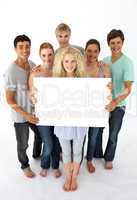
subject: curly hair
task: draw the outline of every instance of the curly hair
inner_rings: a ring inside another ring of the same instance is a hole
[[[71,47],[65,47],[67,48],[63,48],[58,51],[55,56],[53,68],[53,76],[58,77],[66,77],[67,74],[63,66],[63,62],[64,58],[67,54],[71,54],[74,58],[76,61],[77,65],[74,75],[76,77],[84,77],[86,76],[84,68],[85,66],[85,62],[84,57],[81,53],[80,51],[75,48]]]

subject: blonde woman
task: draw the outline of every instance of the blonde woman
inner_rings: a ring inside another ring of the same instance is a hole
[[[40,133],[40,136],[42,140],[43,144],[43,149],[41,161],[41,169],[40,174],[42,177],[46,177],[47,175],[48,170],[50,167],[51,164],[53,171],[54,175],[56,178],[60,177],[61,173],[59,169],[60,148],[59,142],[57,137],[54,134],[54,127],[48,126],[41,126],[39,125],[37,126]],[[42,60],[42,64],[37,67],[36,68],[35,70],[31,72],[29,79],[29,87],[31,94],[31,99],[34,105],[36,103],[36,99],[34,93],[35,93],[35,89],[33,85],[33,78],[36,77],[51,77],[52,75],[52,69],[54,57],[54,51],[53,46],[49,43],[44,43],[42,44],[41,44],[39,52],[41,60]]]
[[[64,166],[64,170],[66,177],[66,179],[63,188],[66,191],[76,190],[78,186],[77,182],[77,178],[80,167],[80,165],[82,158],[82,152],[84,140],[88,130],[88,128],[84,127],[65,127],[58,126],[54,127],[54,132],[55,134],[59,139],[62,149],[62,153]],[[53,71],[53,76],[60,77],[67,77],[65,78],[74,77],[83,77],[85,76],[84,67],[84,59],[82,55],[79,50],[76,49],[71,47],[68,47],[58,52],[55,59]],[[71,148],[73,145],[73,156],[71,153],[72,149]],[[71,147],[71,143],[72,141],[72,145]]]

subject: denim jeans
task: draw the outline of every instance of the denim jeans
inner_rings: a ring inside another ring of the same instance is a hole
[[[99,127],[90,127],[89,129],[88,136],[87,151],[87,156],[86,154],[87,161],[92,161],[95,151],[97,138],[100,131],[100,129],[103,129]]]
[[[54,127],[48,126],[37,126],[43,143],[43,149],[41,161],[41,168],[45,169],[49,169],[50,168],[50,164],[51,164],[53,169],[57,169],[59,168],[60,152],[60,146],[58,138],[54,134]]]
[[[41,139],[39,131],[36,125],[29,123],[30,128],[31,128],[34,133],[34,137],[33,150],[33,156],[32,154],[33,158],[38,158],[40,156],[42,147],[42,139]]]
[[[28,123],[29,122],[25,122],[23,123],[14,123],[15,133],[16,133],[17,147],[17,151],[18,159],[21,164],[21,168],[24,169],[28,167],[29,167],[29,160],[26,152],[28,147],[29,133],[29,128],[30,128],[34,131],[35,135],[35,136],[39,142],[40,143],[41,143],[41,139],[38,135],[38,130],[36,126],[36,125]]]
[[[109,124],[109,136],[106,149],[104,155],[105,162],[106,161],[113,161],[114,157],[115,157],[116,147],[117,147],[118,135],[120,131],[122,125],[123,119],[125,112],[125,106],[121,106],[123,107],[116,107],[115,110],[110,113]]]
[[[94,153],[94,157],[97,158],[103,158],[103,133],[104,127],[100,127],[102,128],[99,128],[99,131],[97,135],[96,141],[96,145]]]

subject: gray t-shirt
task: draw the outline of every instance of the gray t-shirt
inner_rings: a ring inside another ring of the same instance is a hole
[[[21,68],[14,62],[12,62],[7,71],[4,75],[5,83],[5,90],[13,91],[16,92],[15,99],[18,105],[19,105],[27,112],[32,113],[33,108],[31,102],[29,98],[28,89],[28,79],[30,71],[26,71]],[[12,109],[11,108],[12,115],[12,119],[13,121],[19,123],[23,123],[27,120],[18,113]],[[36,65],[31,61],[29,61],[30,67],[30,69],[34,67]]]
[[[85,52],[83,47],[75,45],[71,45],[72,47],[77,49],[84,55]]]

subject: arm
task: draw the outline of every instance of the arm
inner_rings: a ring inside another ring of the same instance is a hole
[[[111,78],[112,77],[110,67],[108,64],[101,60],[100,62],[99,60],[99,66],[102,67],[103,73],[105,78]]]
[[[119,103],[127,98],[131,92],[132,86],[132,81],[126,81],[124,84],[124,90],[122,94],[121,92],[121,96],[120,94],[116,99],[114,99],[106,106],[106,110],[108,110],[110,112],[114,110]]]
[[[28,85],[29,91],[33,90],[33,79],[35,75],[34,71],[33,73],[32,71],[29,76],[28,83]]]
[[[6,99],[9,106],[18,113],[23,116],[26,120],[27,121],[34,124],[38,123],[38,118],[37,118],[33,115],[23,110],[23,108],[17,104],[15,98],[16,93],[17,92],[13,91],[6,90]]]
[[[30,95],[29,94],[30,98],[30,99],[34,105],[36,104],[37,100],[35,95],[36,93],[36,88],[34,86],[33,80],[36,75],[36,72],[31,72],[29,77],[28,82],[29,91]]]
[[[40,72],[40,66],[36,66],[31,69],[31,73],[34,72]]]
[[[110,67],[106,62],[105,64],[102,60],[101,62],[103,69],[105,79],[106,78],[111,78],[111,72]],[[108,89],[110,90],[110,94],[107,98],[111,103],[112,99],[112,94],[113,86],[112,82],[109,82],[107,85]]]
[[[110,66],[108,64],[104,63],[103,64],[103,69],[105,78],[111,78],[111,73]]]
[[[103,61],[99,61],[100,66],[102,66],[103,71],[105,79],[106,78],[111,78],[112,76],[111,72],[110,67],[108,64]],[[112,82],[109,82],[107,86],[110,90],[112,93],[113,87],[113,86]]]

